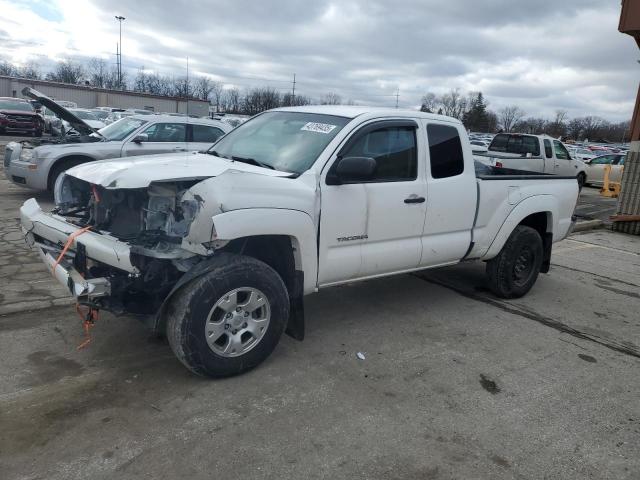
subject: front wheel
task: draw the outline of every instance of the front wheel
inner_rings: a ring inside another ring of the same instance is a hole
[[[527,226],[519,225],[514,230],[498,255],[487,262],[486,270],[489,286],[493,293],[502,298],[517,298],[526,294],[534,285],[539,274],[543,259],[543,243],[540,234],[534,229]]]
[[[287,324],[289,315],[289,297],[283,281],[276,271],[264,263],[251,257],[222,253],[217,260],[218,265],[207,273],[182,287],[171,300],[167,310],[167,337],[174,354],[188,369],[197,374],[216,378],[240,374],[254,368],[269,356],[276,346]]]

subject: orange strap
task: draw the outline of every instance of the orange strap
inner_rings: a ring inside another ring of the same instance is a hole
[[[74,239],[92,228],[92,226],[87,226],[72,233],[69,237],[58,257],[52,268],[52,274],[55,274],[55,269],[59,264],[70,247]]]
[[[76,304],[76,311],[80,317],[83,322],[83,327],[85,335],[85,340],[77,346],[77,350],[83,349],[91,343],[92,339],[90,332],[90,330],[95,324],[99,317],[99,311],[93,308],[85,306],[87,312],[83,312],[80,304]]]
[[[91,188],[95,199],[96,203],[99,203],[100,201],[100,197],[96,188],[96,186],[95,184],[91,184]]]

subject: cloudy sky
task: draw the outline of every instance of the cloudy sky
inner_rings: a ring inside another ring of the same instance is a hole
[[[631,37],[617,32],[620,9],[619,0],[386,0],[253,0],[215,1],[157,0],[0,0],[0,58],[19,63],[35,60],[43,65],[65,57],[79,58],[97,56],[114,63],[118,29],[114,14],[127,17],[123,24],[123,63],[133,76],[139,68],[167,75],[184,74],[188,56],[191,73],[208,75],[230,87],[269,86],[289,92],[294,72],[297,79],[296,93],[317,97],[331,91],[360,104],[395,106],[395,91],[399,91],[399,106],[415,108],[424,92],[444,93],[452,88],[483,92],[494,110],[515,103],[531,115],[552,115],[556,109],[566,109],[571,116],[598,115],[613,121],[630,119],[640,76],[640,52]]]

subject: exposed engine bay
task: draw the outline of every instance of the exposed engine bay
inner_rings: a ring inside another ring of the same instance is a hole
[[[146,188],[128,189],[108,189],[65,174],[60,179],[55,191],[56,208],[52,212],[65,218],[67,222],[117,239],[128,244],[131,252],[131,261],[140,274],[131,274],[87,257],[82,245],[82,237],[78,238],[76,251],[68,254],[74,268],[88,279],[100,277],[108,278],[111,286],[110,295],[103,298],[94,298],[89,306],[108,309],[116,313],[121,312],[148,314],[155,313],[168,293],[181,276],[205,257],[181,248],[181,244],[201,206],[198,200],[184,193],[199,180],[153,183]],[[50,248],[56,251],[62,251],[62,246],[50,244]]]
[[[81,227],[91,226],[130,244],[162,252],[171,250],[172,245],[180,244],[183,237],[188,234],[190,225],[199,210],[198,200],[183,198],[185,193],[196,181],[189,181],[151,184],[148,188],[132,189],[107,189],[70,176],[64,176],[55,193],[56,207],[54,213],[64,216],[69,222]]]

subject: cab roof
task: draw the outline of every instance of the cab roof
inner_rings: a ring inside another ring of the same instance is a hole
[[[339,105],[308,105],[310,106],[287,107],[273,109],[272,111],[279,111],[309,113],[339,116],[352,119],[363,115],[374,116],[387,116],[391,117],[396,116],[416,118],[420,118],[461,123],[460,121],[452,117],[430,113],[407,109],[399,109],[384,107],[356,106]]]

